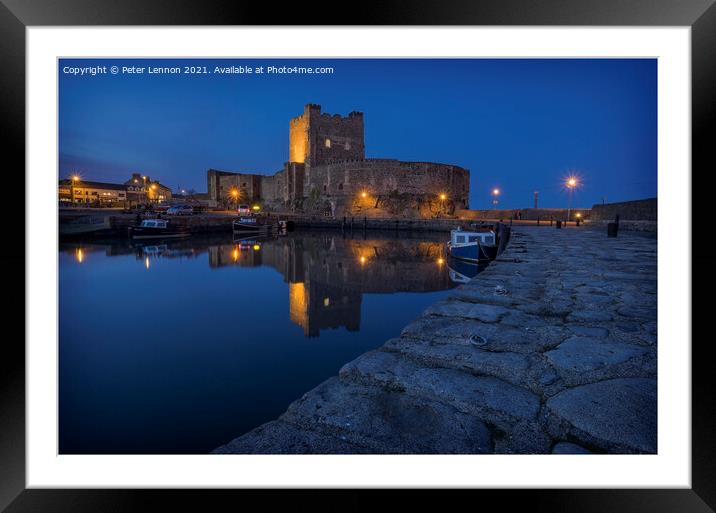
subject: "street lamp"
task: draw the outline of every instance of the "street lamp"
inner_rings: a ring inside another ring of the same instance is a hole
[[[567,221],[571,220],[570,219],[570,215],[572,199],[573,192],[574,188],[578,185],[578,181],[575,176],[571,176],[567,178],[566,185],[568,189],[569,196],[568,197],[568,202]]]
[[[231,196],[234,198],[236,206],[236,209],[238,209],[238,207],[239,191],[235,188],[231,190]]]
[[[497,210],[498,201],[498,197],[501,191],[498,188],[494,188],[492,192],[493,198],[492,205],[493,203],[493,209]]]
[[[74,194],[74,187],[76,182],[79,182],[80,179],[79,175],[75,174],[71,176],[71,188],[70,186],[71,192],[71,205],[74,205],[75,201]]]

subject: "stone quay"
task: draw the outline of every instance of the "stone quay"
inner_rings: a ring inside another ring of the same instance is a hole
[[[605,231],[570,227],[562,230],[514,225],[509,248],[470,282],[454,289],[448,298],[430,307],[394,339],[346,364],[338,373],[292,403],[284,414],[212,451],[217,454],[467,454],[496,453],[504,454],[657,453],[657,239],[621,231],[617,238],[607,238]]]

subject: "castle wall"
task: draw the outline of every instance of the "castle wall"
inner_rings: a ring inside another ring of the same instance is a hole
[[[405,162],[396,160],[368,159],[368,160],[345,162],[307,167],[304,188],[307,197],[314,193],[334,204],[334,211],[338,206],[344,210],[356,211],[356,206],[361,210],[376,204],[378,199],[386,200],[389,196],[409,195],[440,200],[440,195],[445,195],[445,203],[450,203],[451,208],[464,209],[468,207],[469,180],[469,171],[460,167],[446,164],[422,162]]]

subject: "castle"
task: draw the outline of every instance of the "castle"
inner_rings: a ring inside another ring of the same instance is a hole
[[[469,170],[454,165],[426,162],[408,162],[390,159],[365,159],[364,113],[354,111],[345,116],[322,113],[320,105],[307,104],[302,115],[289,120],[289,160],[282,169],[271,175],[232,172],[209,169],[207,173],[208,191],[213,206],[231,206],[235,203],[262,203],[266,210],[288,210],[337,217],[347,215],[374,217],[432,217],[443,214],[452,214],[455,209],[468,209]]]

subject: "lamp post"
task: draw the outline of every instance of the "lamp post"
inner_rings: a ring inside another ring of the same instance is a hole
[[[71,205],[74,205],[75,201],[74,196],[74,184],[79,181],[79,176],[74,174],[71,178]]]
[[[492,190],[493,199],[492,203],[493,205],[493,209],[496,210],[497,209],[498,201],[498,197],[501,191],[497,188],[496,188]]]
[[[442,193],[439,195],[440,201],[440,212],[442,215],[445,209],[444,206],[444,203],[447,197],[446,194]]]
[[[576,177],[572,176],[567,179],[566,184],[568,191],[569,196],[568,197],[568,202],[567,221],[571,220],[570,219],[570,215],[572,199],[573,190],[578,184]]]

